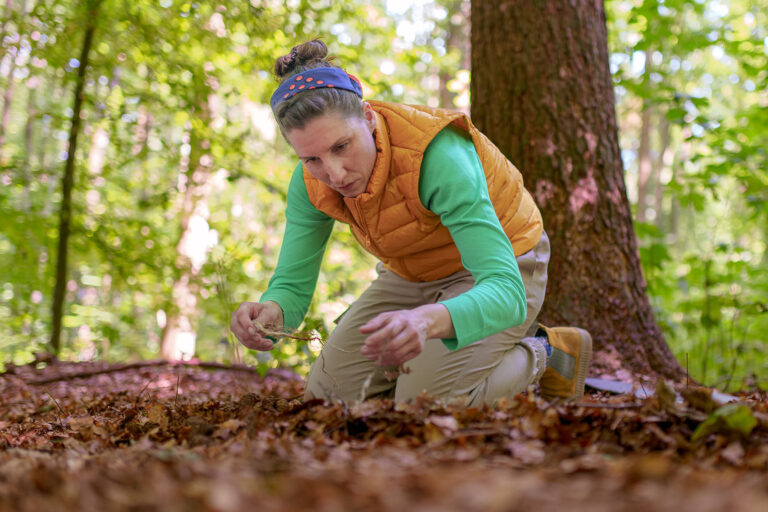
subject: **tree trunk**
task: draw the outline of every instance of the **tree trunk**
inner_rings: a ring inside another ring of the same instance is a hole
[[[682,173],[684,164],[690,157],[690,152],[691,144],[688,140],[691,135],[691,131],[689,126],[684,126],[681,133],[682,143],[680,144],[671,167],[671,180],[678,181],[683,179],[679,177]],[[675,245],[681,249],[685,247],[685,241],[684,231],[681,235],[680,226],[681,204],[673,194],[671,199],[670,218],[668,236]]]
[[[445,45],[447,50],[456,49],[462,55],[460,66],[463,69],[469,69],[463,66],[467,44],[466,43],[469,37],[469,22],[465,19],[460,23],[454,23],[454,16],[458,17],[462,17],[463,5],[466,0],[451,0],[444,3],[447,13],[445,24],[446,30]],[[439,72],[439,107],[449,109],[455,109],[456,107],[453,102],[456,93],[448,89],[448,84],[455,76],[455,69],[451,71],[444,69]]]
[[[10,116],[10,109],[12,102],[15,83],[14,77],[16,65],[16,59],[21,47],[20,34],[17,32],[18,41],[18,45],[8,48],[8,57],[10,61],[7,86],[4,95],[4,100],[2,113],[0,116],[0,163],[8,163],[8,157],[3,157],[2,148],[5,142],[5,135],[8,129],[8,124]],[[0,41],[3,41],[6,33],[6,26],[8,21],[12,16],[12,0],[7,0],[6,3],[2,28],[0,28]],[[20,13],[23,18],[26,13],[26,0],[21,3]]]
[[[647,199],[648,193],[648,185],[652,170],[652,165],[650,152],[651,112],[650,103],[644,100],[641,121],[641,127],[640,142],[638,152],[637,200],[637,222],[645,222],[648,203]]]
[[[80,115],[83,99],[83,92],[89,55],[96,26],[96,18],[101,0],[91,0],[88,4],[85,23],[85,36],[81,50],[74,99],[73,110],[65,168],[62,180],[62,200],[60,212],[59,241],[58,245],[56,279],[53,302],[51,347],[54,353],[59,354],[60,346],[63,306],[65,298],[67,279],[68,240],[70,231],[71,217],[71,198],[74,181],[75,159],[78,137],[80,129]]]
[[[138,119],[134,133],[133,144],[131,152],[133,156],[137,157],[137,160],[145,160],[147,153],[147,149],[148,137],[152,120],[152,114],[146,106],[140,105],[138,113]]]
[[[210,147],[209,140],[199,140],[193,128],[190,134],[182,141],[191,146],[189,157],[182,157],[178,187],[181,203],[179,215],[181,226],[181,234],[176,249],[176,266],[178,273],[172,291],[172,303],[169,308],[161,343],[161,357],[170,360],[185,359],[194,356],[196,339],[196,320],[199,315],[197,275],[206,259],[207,249],[205,242],[209,234],[209,228],[207,220],[209,216],[208,201],[211,191],[210,177],[213,163],[212,156],[202,148]],[[205,127],[210,121],[210,107],[206,101],[201,101],[199,119]]]
[[[11,19],[12,16],[13,0],[6,0],[3,20],[2,25],[0,28],[0,42],[5,38],[7,22]]]
[[[660,147],[655,167],[654,186],[655,186],[654,197],[654,206],[657,214],[656,221],[656,226],[664,232],[663,228],[665,216],[663,212],[663,194],[665,183],[662,183],[662,178],[666,165],[665,161],[669,158],[668,153],[671,153],[669,149],[670,137],[669,121],[662,111],[659,116],[660,120],[659,125],[660,143]]]
[[[34,126],[37,116],[36,97],[37,87],[39,87],[40,80],[37,76],[27,81],[27,87],[29,91],[27,105],[27,118],[24,131],[24,152],[21,165],[24,190],[21,208],[24,212],[31,210],[31,186],[33,179],[33,172],[31,166],[31,160],[33,151],[34,139]]]
[[[10,109],[13,97],[15,81],[14,76],[16,63],[17,47],[9,48],[8,56],[10,63],[7,86],[3,96],[3,108],[0,117],[0,163],[9,163],[8,157],[3,155],[2,149],[5,143],[5,134],[7,133],[10,116]]]
[[[605,16],[602,2],[582,0],[562,1],[489,0],[472,3],[472,114],[476,123],[524,173],[527,187],[533,192],[543,214],[545,226],[552,243],[547,296],[540,319],[547,325],[579,325],[591,331],[596,351],[591,373],[607,374],[623,368],[638,373],[677,377],[683,374],[657,326],[646,293],[623,177],[607,48]]]

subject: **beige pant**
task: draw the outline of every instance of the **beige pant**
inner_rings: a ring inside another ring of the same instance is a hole
[[[524,323],[495,334],[455,351],[449,351],[439,339],[427,340],[422,353],[404,365],[411,370],[390,381],[384,373],[397,368],[376,366],[374,362],[362,356],[360,350],[366,337],[358,328],[380,313],[403,309],[410,309],[456,296],[472,288],[475,280],[466,269],[442,279],[429,282],[411,282],[378,265],[378,277],[343,315],[311,369],[307,381],[305,398],[320,397],[328,399],[341,399],[347,402],[374,396],[393,396],[398,401],[405,401],[424,392],[445,399],[463,399],[467,405],[490,404],[502,397],[512,397],[540,379],[546,365],[546,355],[542,344],[530,338],[536,331],[536,320],[544,300],[550,249],[548,236],[544,232],[541,239],[533,249],[516,258],[525,287],[527,300],[527,316]]]

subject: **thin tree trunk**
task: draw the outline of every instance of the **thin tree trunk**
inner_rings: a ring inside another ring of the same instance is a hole
[[[10,115],[10,109],[13,97],[15,82],[14,78],[16,54],[16,48],[9,48],[8,58],[10,59],[10,65],[7,86],[3,96],[4,100],[2,114],[0,114],[0,162],[7,161],[7,157],[4,156],[3,149],[5,142],[5,135],[7,132]]]
[[[9,69],[8,82],[4,96],[3,110],[0,116],[0,162],[3,162],[3,154],[2,150],[5,140],[5,135],[7,132],[10,116],[10,112],[15,84],[14,76],[16,64],[16,59],[20,46],[20,41],[18,46],[9,48],[8,56],[11,60]],[[11,18],[12,0],[6,0],[5,15],[2,28],[0,31],[0,41],[4,40],[7,21]],[[21,3],[21,15],[24,16],[26,12],[26,0]]]
[[[580,325],[592,333],[596,350],[592,373],[613,373],[621,366],[638,373],[678,377],[682,370],[669,349],[654,318],[646,292],[623,176],[607,47],[607,35],[603,3],[585,0],[557,1],[487,0],[472,3],[472,115],[477,124],[521,170],[541,209],[552,246],[547,295],[541,318],[548,325]]]
[[[656,225],[662,230],[665,216],[663,210],[663,195],[664,185],[661,178],[665,168],[665,161],[668,157],[670,138],[669,121],[662,111],[659,116],[660,120],[659,126],[660,146],[653,179],[655,188],[654,195],[654,206],[657,214],[656,221]]]
[[[637,222],[645,222],[646,216],[648,188],[648,184],[652,171],[652,163],[650,155],[651,110],[650,103],[644,100],[642,115],[640,141],[638,152],[637,201]]]
[[[85,32],[83,44],[81,49],[77,79],[74,97],[72,119],[69,138],[68,153],[62,183],[62,200],[60,212],[59,239],[57,257],[56,281],[53,300],[51,348],[56,355],[60,352],[63,308],[65,298],[67,279],[67,273],[68,241],[70,232],[72,191],[74,182],[75,162],[78,135],[80,130],[80,113],[82,108],[85,79],[91,47],[96,27],[96,21],[101,0],[91,0],[88,4],[85,22]]]
[[[134,134],[132,150],[132,155],[136,156],[138,160],[142,160],[146,157],[147,149],[148,135],[150,130],[152,119],[152,114],[144,105],[140,105],[138,113],[138,118]]]
[[[27,105],[27,118],[24,131],[24,149],[22,168],[24,192],[22,202],[22,211],[29,211],[31,207],[31,187],[32,179],[31,160],[34,138],[34,127],[37,114],[36,99],[37,88],[40,80],[36,77],[27,82],[29,91]]]
[[[443,3],[448,12],[446,19],[446,48],[449,52],[453,48],[462,48],[461,39],[463,32],[463,27],[453,23],[452,16],[460,12],[462,0],[453,0]],[[439,74],[439,106],[442,108],[455,108],[452,101],[456,94],[448,89],[448,84],[453,77],[452,73],[446,70],[441,70]]]
[[[6,34],[6,27],[7,23],[11,17],[12,8],[13,4],[13,0],[6,0],[5,10],[3,14],[4,14],[2,26],[0,29],[0,41],[2,41]]]
[[[682,129],[681,137],[683,141],[680,145],[675,158],[671,167],[671,180],[678,181],[678,170],[683,168],[684,163],[688,160],[690,151],[690,142],[685,141],[690,137],[691,133],[690,128],[686,126]],[[672,240],[677,246],[681,248],[685,246],[685,242],[680,235],[680,223],[681,207],[679,201],[673,196],[671,200],[669,233]]]
[[[172,303],[169,308],[161,343],[161,356],[166,359],[176,360],[193,356],[196,339],[196,319],[199,314],[198,298],[196,278],[205,256],[205,248],[200,247],[200,237],[207,237],[208,198],[212,189],[209,180],[213,161],[210,154],[205,154],[200,148],[209,146],[207,141],[195,139],[193,129],[187,140],[183,141],[190,144],[191,152],[187,158],[183,158],[180,164],[179,191],[183,192],[180,213],[181,234],[176,249],[176,260],[175,265],[179,272],[172,290]],[[202,101],[200,118],[206,125],[210,120],[210,107],[206,101]]]
[[[459,69],[470,69],[470,24],[469,20],[470,8],[468,0],[452,0],[444,5],[448,12],[446,22],[447,26],[446,47],[448,51],[455,49],[460,52],[461,57],[458,65]],[[439,73],[439,107],[454,110],[458,108],[454,103],[456,93],[448,89],[448,84],[454,77],[453,73],[444,70]],[[454,17],[460,17],[461,23],[454,23]],[[467,108],[461,108],[464,112],[469,113]]]

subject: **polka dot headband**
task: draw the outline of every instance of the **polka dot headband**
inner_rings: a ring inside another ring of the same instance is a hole
[[[291,77],[283,82],[272,95],[270,102],[273,111],[278,104],[294,96],[300,92],[322,88],[334,88],[346,90],[353,92],[362,99],[362,88],[359,80],[355,77],[338,68],[328,67],[321,67],[319,68],[309,69]]]

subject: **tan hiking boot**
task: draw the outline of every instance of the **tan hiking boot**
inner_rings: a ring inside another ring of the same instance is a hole
[[[584,393],[585,379],[592,352],[592,339],[590,334],[584,329],[573,327],[546,327],[540,324],[540,328],[546,333],[551,349],[551,354],[548,359],[547,367],[539,382],[541,393],[544,397],[550,399],[557,398],[577,400],[582,398]]]

